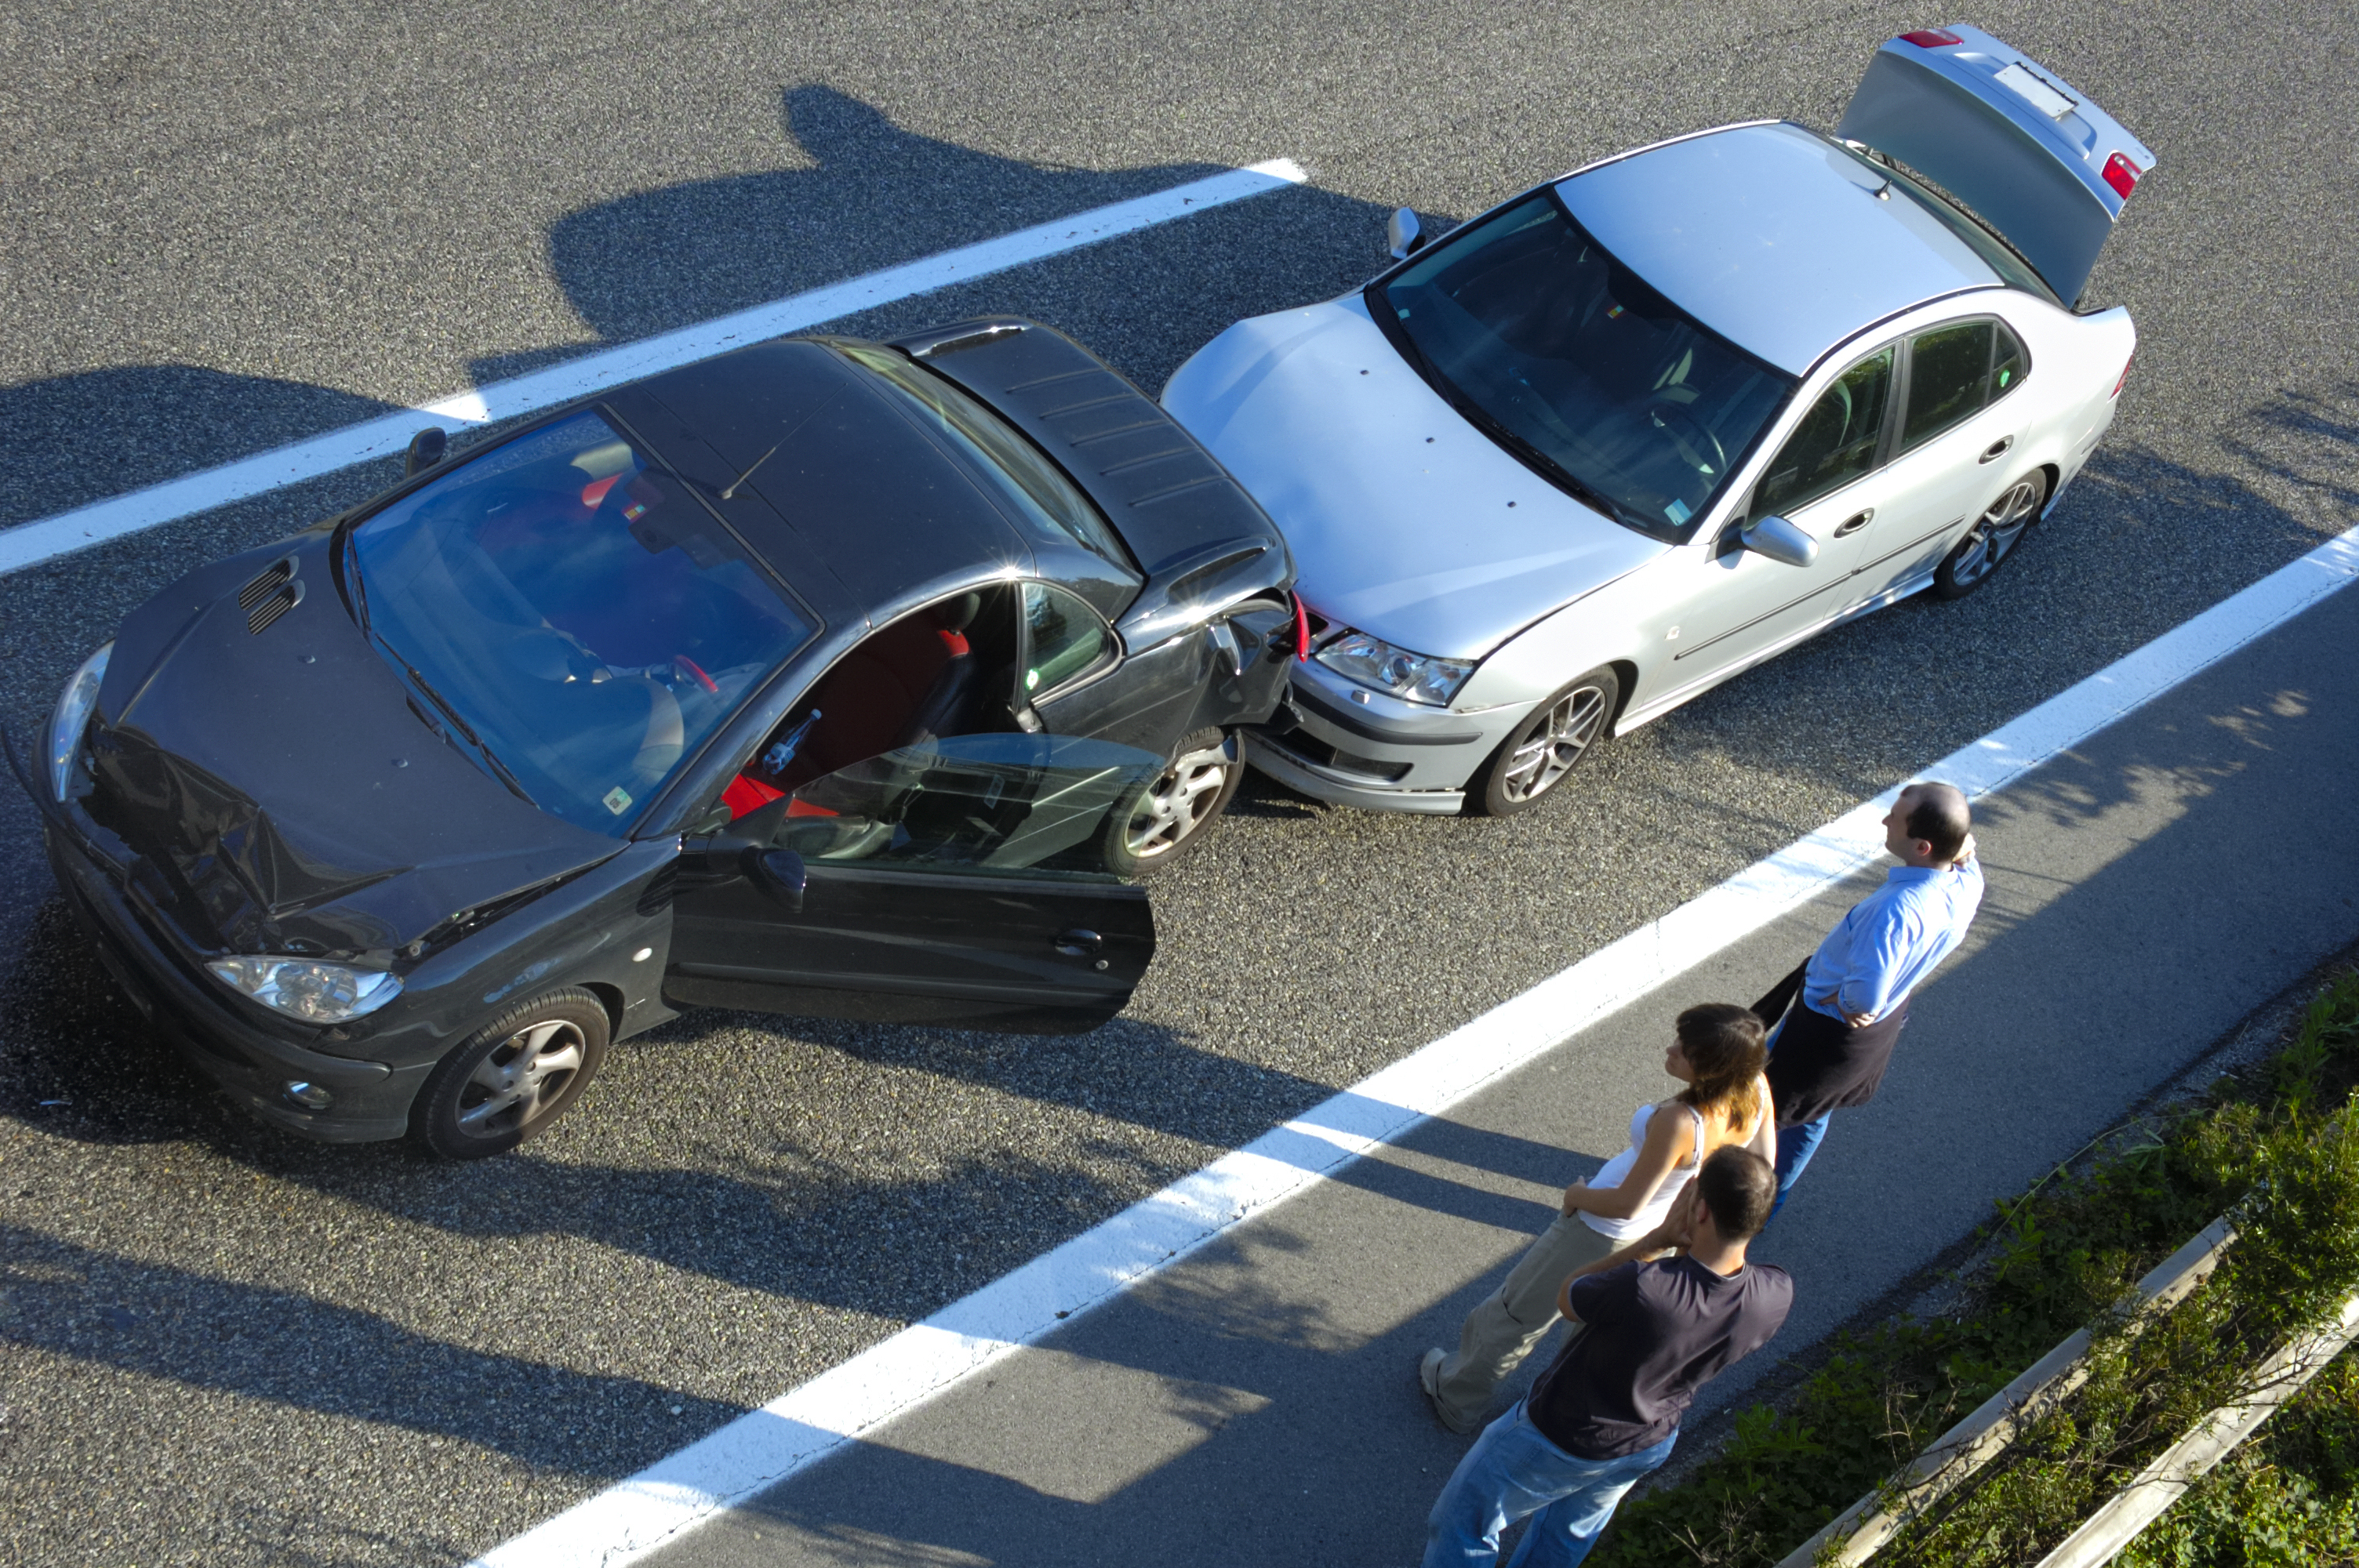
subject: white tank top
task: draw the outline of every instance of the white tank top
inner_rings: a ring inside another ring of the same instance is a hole
[[[1651,1198],[1628,1218],[1610,1218],[1582,1210],[1579,1217],[1596,1231],[1618,1241],[1634,1240],[1647,1234],[1663,1221],[1674,1203],[1699,1169],[1704,1130],[1700,1114],[1691,1107],[1673,1101],[1695,1121],[1694,1135],[1688,1157],[1667,1173]],[[1618,1188],[1634,1166],[1657,1106],[1651,1103],[1640,1106],[1634,1114],[1629,1128],[1629,1146],[1608,1161],[1587,1184],[1591,1189]]]

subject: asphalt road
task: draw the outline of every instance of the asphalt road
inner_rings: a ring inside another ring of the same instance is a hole
[[[1821,640],[1606,750],[1549,808],[1505,823],[1368,816],[1253,785],[1218,837],[1158,889],[1161,955],[1126,1018],[1093,1037],[1038,1040],[696,1014],[619,1051],[578,1112],[516,1160],[450,1170],[388,1148],[316,1150],[247,1125],[148,1040],[66,927],[20,800],[0,797],[0,1559],[45,1563],[417,1563],[475,1552],[887,1334],[1665,910],[2347,526],[2359,483],[2359,320],[2349,304],[2359,176],[2317,133],[2354,120],[2354,42],[2332,5],[2222,8],[2173,0],[2125,20],[2023,5],[1975,16],[2103,102],[2158,152],[2096,279],[2136,314],[2144,341],[2115,429],[2073,494],[1984,594],[1955,607],[1914,601]],[[1374,270],[1390,206],[1462,218],[1546,174],[1655,136],[1760,114],[1831,124],[1876,42],[1927,17],[1886,5],[1604,6],[977,4],[386,7],[258,4],[15,8],[0,24],[0,522],[18,521],[604,344],[1268,156],[1298,157],[1313,183],[844,323],[875,332],[995,308],[1070,329],[1151,387],[1229,319],[1334,293]],[[357,470],[0,579],[0,715],[22,730],[120,614],[196,563],[294,529],[384,482]],[[2007,1160],[2053,1158],[2041,1128],[1997,1128]]]

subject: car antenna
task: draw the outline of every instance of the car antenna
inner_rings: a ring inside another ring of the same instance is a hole
[[[724,501],[733,500],[735,492],[778,449],[778,443],[774,446],[759,457],[727,487],[720,492],[720,498]]]

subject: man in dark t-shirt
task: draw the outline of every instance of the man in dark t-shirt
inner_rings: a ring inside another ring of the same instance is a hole
[[[1486,1428],[1447,1483],[1430,1517],[1425,1568],[1495,1563],[1499,1535],[1511,1521],[1536,1514],[1509,1568],[1571,1568],[1587,1555],[1628,1487],[1669,1458],[1682,1413],[1704,1382],[1767,1342],[1783,1324],[1793,1300],[1790,1277],[1776,1266],[1745,1262],[1746,1245],[1768,1219],[1777,1182],[1769,1162],[1734,1145],[1713,1152],[1658,1230],[1566,1281],[1558,1303],[1575,1332],[1527,1398]],[[1673,1257],[1644,1261],[1672,1248]]]

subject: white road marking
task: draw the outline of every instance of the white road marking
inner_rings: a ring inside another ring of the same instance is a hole
[[[386,416],[0,532],[0,575],[402,450],[418,431],[432,425],[453,430],[530,413],[630,380],[705,359],[734,349],[1114,238],[1256,195],[1300,184],[1309,177],[1291,158],[1278,157],[827,286]]]
[[[474,1561],[470,1568],[620,1568],[1019,1348],[1040,1339],[1240,1223],[1314,1185],[1340,1166],[1394,1139],[1803,903],[1882,853],[1881,822],[1897,786],[1160,1193]],[[1980,796],[1999,789],[2359,579],[2359,526],[2354,528],[1921,772]]]

